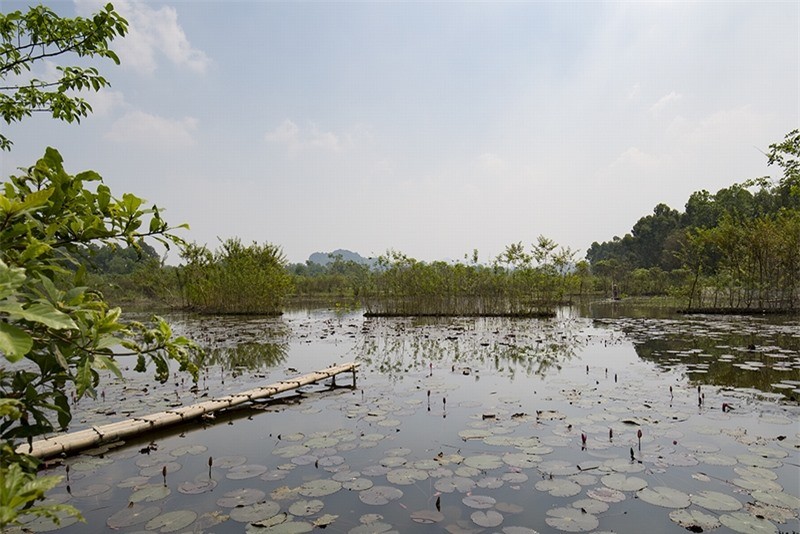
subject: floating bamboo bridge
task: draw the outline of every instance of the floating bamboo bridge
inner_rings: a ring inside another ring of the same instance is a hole
[[[332,387],[336,385],[335,381],[338,374],[352,372],[352,386],[356,385],[356,373],[359,363],[351,362],[334,366],[290,379],[279,381],[273,384],[183,407],[172,409],[141,417],[132,417],[127,420],[89,428],[84,430],[55,436],[19,446],[16,451],[44,459],[64,454],[69,455],[105,443],[111,442],[193,420],[203,415],[236,407],[249,402],[271,398],[279,394],[330,379]]]

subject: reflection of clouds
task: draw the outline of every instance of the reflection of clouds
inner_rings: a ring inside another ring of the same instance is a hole
[[[575,357],[577,349],[586,343],[582,334],[584,322],[572,320],[536,320],[494,317],[490,318],[421,319],[393,318],[371,319],[365,322],[365,335],[357,350],[359,360],[379,372],[397,380],[410,370],[424,370],[431,364],[449,366],[456,372],[467,368],[473,370],[480,369],[507,374],[513,379],[516,374],[543,376],[549,372],[558,372],[563,363]]]

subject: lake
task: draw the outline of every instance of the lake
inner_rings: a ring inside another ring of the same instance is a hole
[[[540,532],[799,532],[800,481],[800,322],[797,318],[680,316],[627,309],[616,304],[599,304],[582,310],[565,308],[553,319],[455,318],[443,319],[363,318],[360,313],[296,309],[279,318],[170,316],[175,330],[195,338],[209,350],[198,386],[178,375],[162,386],[129,371],[125,383],[107,377],[100,397],[78,402],[71,431],[234,393],[340,363],[361,362],[355,389],[348,374],[340,376],[336,389],[323,384],[301,388],[301,392],[120,444],[90,450],[48,470],[68,477],[49,498],[79,507],[88,523],[63,526],[62,532],[98,532],[111,529],[127,532],[305,532],[317,529],[339,533],[426,532],[501,532],[509,534]],[[48,524],[35,521],[27,526],[35,531],[49,531]]]

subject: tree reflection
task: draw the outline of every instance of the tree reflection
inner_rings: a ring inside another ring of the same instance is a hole
[[[575,357],[576,350],[585,344],[585,339],[581,336],[582,326],[576,321],[500,318],[428,318],[424,319],[374,318],[364,321],[364,337],[357,350],[360,362],[395,380],[401,379],[410,372],[427,370],[431,365],[438,367],[450,367],[451,371],[471,374],[477,371],[487,371],[506,374],[513,379],[517,374],[543,376],[551,372],[557,372],[563,363]]]
[[[203,366],[208,367],[218,366],[226,370],[246,370],[251,371],[274,367],[285,362],[289,351],[289,342],[243,342],[235,345],[211,348],[207,350],[199,363]]]

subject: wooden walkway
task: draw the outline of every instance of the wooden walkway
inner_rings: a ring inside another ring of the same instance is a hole
[[[209,413],[231,408],[253,401],[267,398],[330,378],[334,386],[336,375],[347,372],[352,372],[353,387],[355,387],[357,363],[352,362],[338,365],[314,372],[236,394],[217,398],[193,405],[173,409],[141,417],[134,417],[124,421],[93,427],[85,430],[64,434],[33,442],[31,446],[26,443],[19,446],[16,452],[25,453],[40,458],[48,458],[62,454],[70,455],[84,449],[188,421]]]

